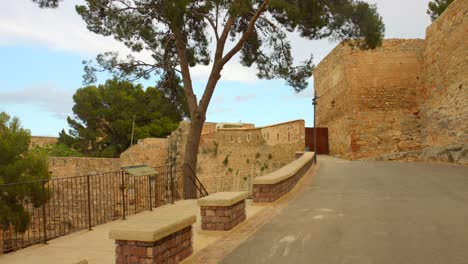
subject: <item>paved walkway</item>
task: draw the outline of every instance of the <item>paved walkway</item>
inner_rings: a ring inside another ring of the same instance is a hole
[[[87,260],[89,264],[110,264],[115,263],[115,249],[114,240],[108,239],[109,230],[115,228],[129,221],[137,223],[153,217],[158,214],[176,214],[197,215],[197,221],[193,226],[193,245],[195,254],[226,236],[225,232],[209,232],[201,230],[200,217],[200,209],[195,200],[181,200],[172,205],[166,205],[144,212],[134,215],[127,216],[128,220],[119,220],[94,227],[92,231],[81,231],[49,241],[47,245],[40,244],[0,256],[0,264],[75,264],[82,260]],[[266,208],[266,207],[252,205],[251,200],[248,200],[246,209],[247,219],[250,219]]]
[[[374,162],[350,162],[327,157],[319,157],[320,167],[318,174],[312,178],[294,200],[268,223],[224,259],[222,263],[292,263],[344,264],[468,264],[468,168],[438,164]]]

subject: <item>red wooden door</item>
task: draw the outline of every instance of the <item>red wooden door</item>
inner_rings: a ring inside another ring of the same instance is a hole
[[[329,154],[328,128],[317,128],[317,154]],[[310,128],[309,127],[305,128],[305,143],[306,147],[309,147],[309,150],[312,151],[314,150],[314,128]]]

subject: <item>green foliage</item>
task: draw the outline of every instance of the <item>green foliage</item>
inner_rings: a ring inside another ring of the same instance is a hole
[[[89,84],[97,81],[96,72],[107,71],[116,77],[125,80],[147,79],[154,75],[159,78],[158,88],[173,98],[179,98],[178,85],[181,79],[184,85],[184,93],[194,127],[190,132],[185,158],[196,168],[196,159],[187,157],[196,156],[200,139],[200,131],[195,128],[203,124],[206,118],[207,110],[224,67],[238,54],[241,64],[247,67],[256,67],[258,77],[262,79],[282,79],[297,92],[306,88],[313,72],[312,55],[300,64],[294,61],[291,44],[287,34],[297,33],[303,38],[312,40],[326,38],[337,40],[365,49],[371,49],[381,45],[385,28],[376,6],[359,0],[254,0],[223,1],[219,0],[181,0],[177,1],[161,0],[84,0],[84,4],[76,6],[76,10],[86,23],[90,31],[105,36],[111,36],[125,45],[136,53],[144,52],[152,55],[151,61],[141,61],[130,55],[123,59],[115,52],[108,52],[98,55],[95,61],[84,61],[84,81]],[[200,100],[195,96],[191,75],[190,67],[212,64],[210,75]],[[35,0],[48,2],[53,0]]]
[[[212,147],[206,147],[202,149],[202,153],[205,154],[211,153],[213,154],[213,158],[216,158],[218,155],[219,147],[219,143],[217,141],[213,141],[213,143]]]
[[[272,153],[269,153],[268,158],[270,160],[273,158]]]
[[[71,128],[68,134],[64,131],[60,132],[58,142],[77,150],[86,156],[109,157],[117,157],[130,146],[133,120],[135,115],[135,124],[134,141],[149,137],[166,137],[176,128],[186,113],[185,101],[181,97],[172,99],[157,88],[148,87],[145,91],[141,85],[133,85],[131,82],[108,80],[105,84],[97,86],[89,86],[78,89],[73,98],[75,103],[73,110],[75,119],[68,117],[67,122]]]
[[[213,144],[213,157],[217,157],[219,149],[219,143],[216,141],[214,141]]]
[[[59,3],[63,0],[31,0],[36,3],[42,8],[54,8],[58,7]]]
[[[40,182],[32,182],[31,181],[45,180],[49,178],[47,160],[46,156],[40,153],[28,150],[30,142],[30,131],[21,127],[20,121],[16,118],[12,118],[4,112],[0,112],[0,215],[0,227],[5,228],[13,224],[17,232],[24,232],[27,228],[30,221],[30,215],[25,209],[23,205],[27,203],[31,203],[33,207],[39,207],[48,200],[49,195],[47,192],[43,193],[41,188],[42,186]],[[30,182],[29,184],[23,185],[16,185],[17,182]]]
[[[227,155],[223,161],[222,164],[225,166],[227,166],[229,162],[229,155]]]
[[[298,92],[307,87],[307,79],[311,76],[313,67],[311,58],[299,65],[294,63],[287,33],[298,32],[301,37],[308,39],[331,38],[337,40],[356,40],[361,48],[374,48],[380,45],[383,37],[384,26],[375,6],[362,1],[350,0],[335,0],[331,1],[313,0],[289,1],[284,0],[230,1],[208,0],[156,1],[122,0],[85,0],[85,4],[75,8],[85,21],[92,32],[106,36],[112,36],[123,43],[135,52],[148,51],[153,54],[153,62],[141,62],[130,56],[125,59],[119,59],[118,54],[110,52],[99,55],[96,60],[97,64],[87,62],[85,68],[85,81],[96,82],[95,72],[106,70],[121,78],[148,78],[154,73],[169,82],[176,77],[181,61],[187,60],[188,66],[205,65],[214,62],[223,65],[239,52],[242,65],[247,67],[256,66],[259,78],[268,79],[278,78],[283,79]],[[223,52],[227,40],[224,36],[229,36],[232,42],[240,40],[238,49]],[[211,50],[213,38],[222,49]],[[206,34],[210,29],[213,34]],[[227,35],[221,33],[226,30]]]
[[[427,14],[430,15],[432,21],[435,21],[446,9],[454,0],[434,0],[430,2],[429,1],[428,7]]]
[[[256,157],[254,158],[258,160],[261,156],[261,155],[258,151],[255,156]]]
[[[46,156],[53,157],[81,157],[82,155],[80,152],[72,148],[65,144],[61,143],[56,143],[58,144],[51,144],[43,146],[36,146],[30,151],[41,153]]]

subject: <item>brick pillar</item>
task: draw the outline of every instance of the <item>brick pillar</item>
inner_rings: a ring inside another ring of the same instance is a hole
[[[188,226],[172,234],[153,242],[132,241],[126,240],[116,240],[116,264],[128,264],[132,263],[137,264],[146,264],[169,263],[177,264],[192,254],[193,250],[192,243],[192,226]]]
[[[245,200],[242,200],[231,206],[201,206],[202,228],[204,230],[212,230],[223,231],[230,230],[242,222],[246,219]]]

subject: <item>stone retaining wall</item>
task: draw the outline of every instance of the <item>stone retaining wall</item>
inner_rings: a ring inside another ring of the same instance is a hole
[[[294,188],[297,183],[313,164],[313,159],[309,159],[304,165],[299,168],[291,168],[296,170],[294,174],[282,180],[277,182],[267,183],[253,183],[253,201],[257,203],[270,203],[275,201],[287,193]],[[286,166],[295,166],[291,164]],[[257,179],[261,179],[261,177]],[[278,175],[280,177],[282,176]]]

